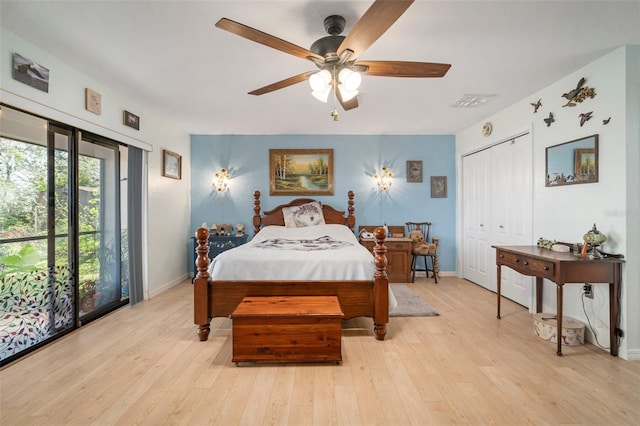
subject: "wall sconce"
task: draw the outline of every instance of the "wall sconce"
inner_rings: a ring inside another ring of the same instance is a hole
[[[383,166],[380,173],[373,174],[374,181],[375,180],[378,187],[383,192],[388,190],[392,184],[393,173],[385,166]]]
[[[221,168],[221,170],[215,173],[213,179],[212,186],[219,192],[223,192],[227,189],[229,181],[231,177],[226,168]]]

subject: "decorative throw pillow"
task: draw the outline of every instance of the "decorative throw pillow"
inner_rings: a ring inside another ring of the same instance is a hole
[[[283,212],[285,227],[292,228],[297,228],[322,224],[326,224],[323,215],[321,203],[316,201],[302,205],[283,208]]]

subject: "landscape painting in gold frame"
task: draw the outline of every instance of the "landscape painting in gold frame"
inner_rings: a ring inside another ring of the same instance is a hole
[[[269,156],[270,195],[334,195],[333,155],[333,149],[269,149]]]

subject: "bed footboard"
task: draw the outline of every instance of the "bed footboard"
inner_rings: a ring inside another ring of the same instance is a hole
[[[386,271],[387,261],[386,255],[387,249],[384,244],[386,234],[382,228],[375,228],[374,233],[375,240],[374,253],[375,273],[372,281],[312,281],[304,282],[280,281],[211,281],[208,271],[209,264],[208,249],[209,230],[205,228],[199,228],[195,235],[198,244],[196,250],[196,262],[197,274],[194,280],[194,323],[198,326],[197,333],[200,341],[207,341],[210,331],[210,322],[213,317],[229,316],[244,296],[299,295],[334,295],[338,297],[346,318],[361,316],[372,317],[374,324],[374,335],[377,340],[384,340],[388,321],[389,282]]]

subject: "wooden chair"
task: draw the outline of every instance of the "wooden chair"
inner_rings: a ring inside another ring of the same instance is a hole
[[[428,279],[430,271],[432,274],[435,282],[437,285],[439,272],[437,249],[439,242],[439,237],[433,237],[431,241],[429,239],[431,222],[406,222],[408,237],[415,241],[411,256],[412,283],[415,281],[415,271],[424,271]],[[424,269],[417,269],[417,261],[420,256],[424,262]],[[429,260],[431,264],[431,268],[429,268]]]

